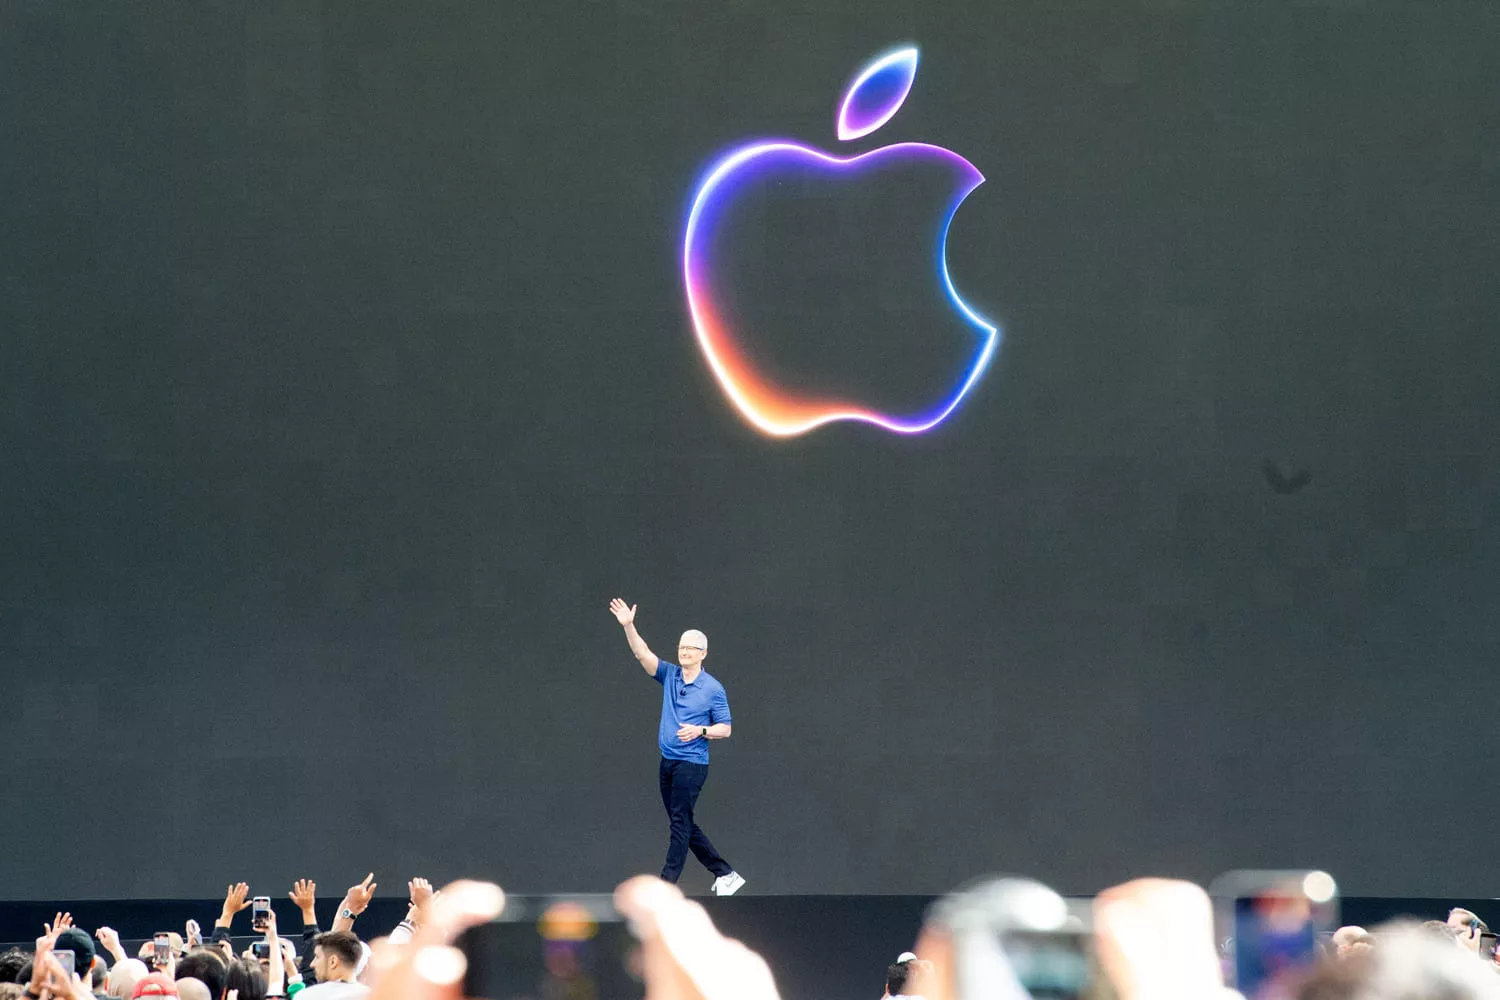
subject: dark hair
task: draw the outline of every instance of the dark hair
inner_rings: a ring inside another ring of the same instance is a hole
[[[229,965],[227,972],[226,989],[237,990],[240,1000],[264,1000],[268,986],[266,974],[262,969],[258,960],[250,959],[238,959]]]
[[[92,992],[101,992],[104,990],[107,978],[108,968],[102,961],[94,963],[92,970],[90,984],[90,988]]]
[[[886,975],[885,987],[888,994],[892,996],[900,995],[906,986],[911,970],[909,962],[898,962],[889,966]]]
[[[338,956],[342,964],[348,967],[351,972],[356,968],[362,955],[362,948],[356,935],[348,931],[329,931],[317,935],[314,939],[315,946],[321,946],[326,954],[330,953]]]
[[[9,982],[19,982],[18,976],[21,969],[31,961],[31,954],[16,947],[13,947],[0,954],[0,983]]]
[[[211,996],[216,1000],[224,995],[227,981],[227,973],[226,962],[221,952],[212,947],[200,947],[194,949],[177,962],[175,979],[196,978],[208,987]]]
[[[59,934],[53,946],[54,950],[68,950],[73,952],[75,969],[81,977],[89,972],[95,953],[95,948],[92,940],[86,932],[76,927],[70,927]]]

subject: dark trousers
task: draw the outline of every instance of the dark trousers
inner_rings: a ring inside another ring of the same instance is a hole
[[[733,871],[733,867],[721,857],[703,832],[694,822],[693,810],[708,773],[708,765],[662,758],[659,773],[660,792],[670,823],[669,848],[660,878],[675,884],[681,875],[689,849],[714,876],[727,875]]]

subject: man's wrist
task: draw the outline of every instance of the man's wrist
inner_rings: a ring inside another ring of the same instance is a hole
[[[355,911],[350,907],[346,905],[340,909],[339,916],[351,920],[355,919],[359,915],[359,911]]]

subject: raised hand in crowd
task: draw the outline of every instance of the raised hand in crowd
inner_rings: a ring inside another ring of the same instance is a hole
[[[316,891],[316,882],[310,879],[303,878],[298,880],[293,886],[288,895],[301,912],[304,925],[316,925],[317,921],[315,909]]]
[[[627,918],[640,939],[647,1000],[778,1000],[779,994],[765,959],[739,941],[724,937],[701,905],[685,898],[678,887],[653,876],[637,876],[619,886],[615,893],[616,908]]]
[[[266,967],[267,984],[266,997],[284,997],[286,993],[287,975],[285,964],[285,954],[282,949],[277,929],[276,914],[272,911],[267,914],[265,922],[264,939],[268,947],[268,961]]]
[[[282,940],[282,964],[284,980],[289,990],[292,984],[303,982],[303,978],[298,969],[296,954],[289,941]]]
[[[434,891],[429,880],[421,877],[415,877],[408,882],[409,896],[409,908],[405,920],[414,927],[419,923],[423,908],[429,905],[434,895]]]
[[[53,922],[44,922],[45,935],[54,941],[65,930],[73,926],[71,914],[67,912],[58,912],[55,916]]]
[[[95,935],[103,947],[112,957],[115,963],[127,960],[128,956],[121,943],[119,935],[114,929],[107,926],[102,926],[96,930]]]
[[[417,928],[409,944],[396,944],[388,940],[377,942],[372,955],[372,965],[376,980],[370,1000],[461,1000],[461,984],[466,967],[465,957],[452,944],[462,931],[497,917],[504,907],[504,893],[495,884],[459,880],[427,899],[418,916]]]
[[[216,920],[215,927],[230,928],[235,915],[250,906],[248,884],[243,882],[230,884],[226,890],[226,894],[219,918]]]
[[[1106,890],[1094,898],[1093,911],[1096,948],[1101,967],[1122,1000],[1209,1000],[1215,996],[1238,995],[1224,990],[1215,942],[1212,904],[1204,890],[1190,881],[1145,877]]]
[[[95,1000],[88,986],[78,975],[67,972],[50,948],[45,954],[38,952],[34,960],[34,972],[29,991],[37,996],[57,1000]],[[58,927],[59,933],[66,928]]]
[[[334,931],[347,931],[352,929],[355,917],[364,912],[373,898],[377,885],[373,880],[373,871],[360,882],[348,889],[335,919],[331,927]]]
[[[200,946],[203,943],[200,924],[194,919],[189,918],[186,922],[184,930],[185,948],[189,949]]]

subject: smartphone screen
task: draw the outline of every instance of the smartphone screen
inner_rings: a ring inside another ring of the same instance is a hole
[[[153,935],[153,964],[159,967],[164,967],[169,963],[171,955],[171,943],[170,936],[164,932]]]
[[[1249,1000],[1286,1000],[1294,995],[1303,978],[1319,958],[1319,941],[1337,926],[1337,897],[1333,880],[1322,872],[1242,872],[1231,877],[1237,883],[1231,899],[1234,979],[1236,988]]]
[[[1478,953],[1481,958],[1490,962],[1496,962],[1497,939],[1497,934],[1486,932],[1481,932]]]
[[[257,941],[252,943],[251,948],[253,957],[260,960],[268,960],[270,955],[269,943],[265,941]]]
[[[463,996],[488,1000],[515,1000],[538,997],[587,997],[591,1000],[640,1000],[644,995],[638,944],[614,909],[609,896],[578,896],[545,900],[508,899],[506,911],[500,919],[465,931],[457,944],[469,960]]]
[[[267,927],[268,922],[267,917],[271,906],[270,897],[255,897],[252,901],[252,929],[263,932]]]
[[[1092,939],[1088,932],[1080,930],[1036,931],[1012,930],[1001,934],[1001,948],[1016,978],[1034,1000],[1075,1000],[1093,995],[1094,965],[1092,958]]]
[[[52,953],[57,959],[62,966],[66,974],[71,977],[75,974],[75,953],[71,950],[54,950]]]

